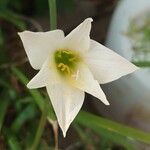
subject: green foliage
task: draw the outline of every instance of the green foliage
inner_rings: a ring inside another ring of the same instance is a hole
[[[12,0],[14,1],[10,0],[0,0],[0,8],[1,10],[4,9],[2,10],[7,9],[11,9],[12,8],[19,11],[21,10],[21,0]]]
[[[2,29],[0,27],[0,47],[1,49],[4,43],[4,39]]]
[[[26,89],[31,95],[34,100],[35,104],[37,104],[37,105],[42,112],[45,110],[45,105],[47,107],[46,109],[48,110],[47,114],[49,119],[54,121],[55,120],[55,116],[52,109],[50,109],[51,106],[49,102],[48,98],[44,98],[40,93],[38,90],[32,90]],[[18,68],[12,67],[12,71],[14,75],[16,75],[19,80],[25,85],[27,85],[28,81],[29,82],[27,78],[28,77],[24,77],[26,76],[17,69]]]
[[[41,15],[39,16],[46,14],[48,14],[49,7],[48,6],[48,1],[46,0],[35,0],[35,11],[36,15]],[[63,11],[61,10],[66,11],[72,11],[75,7],[75,5],[74,0],[56,0],[58,8],[58,12],[59,10]]]
[[[0,104],[0,133],[4,122],[5,116],[6,115],[9,104],[9,99],[5,97],[7,96],[3,96],[1,95],[3,99],[1,99]],[[4,99],[5,98],[7,99]]]
[[[66,11],[72,11],[75,7],[75,2],[72,0],[57,0],[57,4],[60,9],[62,8],[63,9]]]
[[[103,137],[109,141],[111,141],[117,144],[120,144],[127,148],[129,150],[134,150],[133,145],[132,141],[133,141],[137,140],[145,143],[150,144],[150,135],[149,133],[145,133],[136,129],[122,125],[118,123],[102,118],[86,112],[80,112],[76,119],[76,122],[91,129],[101,136]],[[25,80],[27,81],[27,79],[18,69],[14,68],[12,70],[15,74],[21,81],[21,82],[26,83]],[[76,128],[82,137],[83,138],[85,137],[77,126],[76,127]],[[39,103],[40,103],[39,107],[44,107],[44,103],[38,102]],[[46,102],[45,104],[46,106],[50,104]],[[38,99],[38,101],[42,101],[42,99]],[[38,92],[37,90],[36,92]],[[53,113],[52,111],[51,113]]]
[[[77,118],[78,121],[80,121],[80,123],[84,123],[84,125],[86,121],[86,126],[92,127],[94,130],[94,127],[97,132],[98,130],[96,129],[101,129],[99,128],[109,131],[111,134],[111,132],[127,138],[136,140],[147,143],[148,144],[150,144],[150,133],[146,133],[136,129],[123,125],[120,124],[113,121],[108,120],[104,118],[99,117],[91,114],[87,112],[81,112],[79,116]],[[88,121],[90,117],[91,121]]]
[[[41,15],[39,16],[46,14],[48,11],[48,1],[46,0],[35,0],[35,9],[36,15]]]
[[[15,25],[18,29],[23,30],[27,29],[26,28],[26,26],[24,22],[25,21],[22,21],[21,17],[17,14],[9,10],[0,10],[0,18],[5,20]]]
[[[0,0],[0,9],[6,9],[8,6],[10,0]]]
[[[140,67],[149,67],[150,65],[150,48],[149,50],[150,44],[150,13],[148,12],[145,12],[141,18],[138,16],[137,18],[133,18],[130,22],[127,34],[131,42],[132,50],[133,51],[132,58],[132,62],[136,65]]]
[[[26,84],[28,83],[28,79],[25,75],[21,70],[23,70],[23,66],[21,66],[21,69],[15,67],[13,62],[9,62],[6,45],[7,38],[4,36],[9,33],[4,31],[2,27],[0,27],[0,73],[0,127],[0,131],[1,135],[4,139],[4,143],[5,149],[16,150],[29,149],[33,150],[34,149],[44,150],[49,149],[54,149],[54,144],[50,143],[50,139],[54,140],[54,136],[49,135],[48,139],[42,135],[46,132],[44,130],[49,123],[53,126],[53,125],[56,120],[56,118],[48,96],[39,90],[30,90],[26,88]],[[120,145],[129,150],[135,150],[134,142],[138,141],[150,144],[150,134],[125,126],[84,111],[81,111],[75,120],[73,126],[77,133],[79,137],[78,141],[82,142],[82,146],[83,144],[86,149],[89,146],[94,149],[100,148],[101,150],[112,149],[114,145]],[[22,0],[0,0],[0,19],[3,20],[9,24],[15,26],[19,31],[26,30],[26,23],[22,20],[22,15],[15,13],[22,11]],[[35,0],[36,7],[35,5],[36,12],[33,14],[41,15],[48,11],[48,4],[47,0]],[[68,11],[72,10],[75,6],[73,0],[57,0],[57,3],[60,9],[64,9]],[[145,40],[147,40],[150,34],[148,29],[144,29],[145,36]],[[93,140],[92,136],[97,137],[97,141]],[[53,27],[54,29],[57,23],[53,23]],[[52,14],[51,16],[55,17],[57,16]],[[55,22],[56,18],[51,20]],[[15,79],[15,83],[11,81]],[[10,63],[8,66],[7,63]],[[6,64],[4,68],[4,64]],[[16,12],[12,11],[15,10]]]
[[[11,126],[11,128],[14,133],[18,133],[21,128],[25,123],[26,122],[29,120],[30,120],[36,117],[37,113],[36,106],[35,108],[34,104],[30,103],[32,104],[30,104],[25,108],[20,112],[22,113],[18,113],[18,117],[17,115]]]

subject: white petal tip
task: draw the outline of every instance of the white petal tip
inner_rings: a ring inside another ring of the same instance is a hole
[[[30,87],[30,81],[27,85],[27,88],[32,89],[31,85]]]
[[[106,99],[104,103],[104,104],[108,106],[110,105],[110,104]]]
[[[31,89],[35,89],[35,85],[33,85],[32,81],[31,83],[32,80],[27,84],[27,88]]]
[[[22,32],[18,32],[18,34],[20,37],[24,37],[25,36],[30,35],[31,31],[28,31],[26,30]]]
[[[65,139],[66,135],[66,132],[63,132],[63,136]]]
[[[93,22],[93,19],[92,18],[88,18],[83,21],[85,22],[91,22],[89,23]]]
[[[21,38],[22,36],[22,32],[18,32],[19,37]]]
[[[19,36],[23,35],[24,32],[27,32],[25,31],[21,32],[18,32],[18,34]]]
[[[137,71],[141,69],[140,67],[135,66],[135,71]]]
[[[133,64],[131,68],[129,69],[125,75],[133,73],[136,71],[139,71],[141,69]]]

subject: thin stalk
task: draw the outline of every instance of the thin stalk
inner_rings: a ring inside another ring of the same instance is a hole
[[[46,122],[47,117],[46,113],[47,111],[46,110],[48,109],[44,109],[44,110],[41,117],[40,121],[39,126],[36,133],[35,138],[31,147],[30,150],[37,150],[37,148],[39,144],[41,137],[43,133]]]
[[[50,24],[51,30],[55,30],[57,27],[57,11],[56,4],[56,0],[48,0],[49,6],[49,12],[50,20]]]
[[[55,150],[58,150],[58,125],[57,121],[54,121],[52,125],[54,134],[55,146]]]

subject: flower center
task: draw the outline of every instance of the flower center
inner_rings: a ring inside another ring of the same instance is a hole
[[[74,51],[68,50],[57,50],[54,54],[54,59],[56,66],[57,70],[62,74],[64,75],[68,75],[72,74],[75,70],[77,66],[77,64],[80,60],[80,58],[78,54]]]

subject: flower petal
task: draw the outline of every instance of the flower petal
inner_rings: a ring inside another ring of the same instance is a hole
[[[66,135],[66,133],[71,123],[81,108],[82,105],[84,100],[84,92],[73,87],[67,85],[61,82],[60,83],[54,84],[50,84],[47,86],[47,90],[49,95],[54,109],[58,120],[58,122],[63,132],[64,138]]]
[[[43,32],[34,32],[26,31],[19,33],[18,33],[22,41],[26,52],[30,62],[31,66],[35,69],[40,69],[42,66],[44,62],[49,54],[50,51],[56,48],[57,43],[58,43],[64,38],[64,34],[63,31],[59,30],[53,30],[55,31]]]
[[[90,36],[91,26],[91,22],[93,21],[92,18],[87,18],[69,34],[65,37],[64,42],[63,42],[61,47],[65,48],[63,49],[67,49],[81,51],[83,52],[88,50],[90,46],[90,38],[89,34]]]
[[[101,84],[107,83],[117,79],[123,76],[131,73],[137,70],[138,68],[127,60],[111,50],[97,42],[93,40],[91,40],[91,47],[89,51],[88,52],[85,57],[86,57],[86,61],[89,67],[93,74],[95,79]]]
[[[73,76],[72,74],[72,77],[70,81],[71,84],[77,88],[82,90],[94,96],[102,101],[105,105],[109,105],[109,103],[106,98],[106,97],[99,84],[93,77],[92,73],[91,72],[87,66],[83,64],[80,64],[77,71]]]
[[[58,74],[57,73],[53,65],[53,63],[50,63],[50,58],[47,58],[47,59],[44,63],[41,69],[33,78],[27,85],[27,87],[31,89],[40,88],[46,86],[51,82],[55,83],[59,82],[60,79]]]

